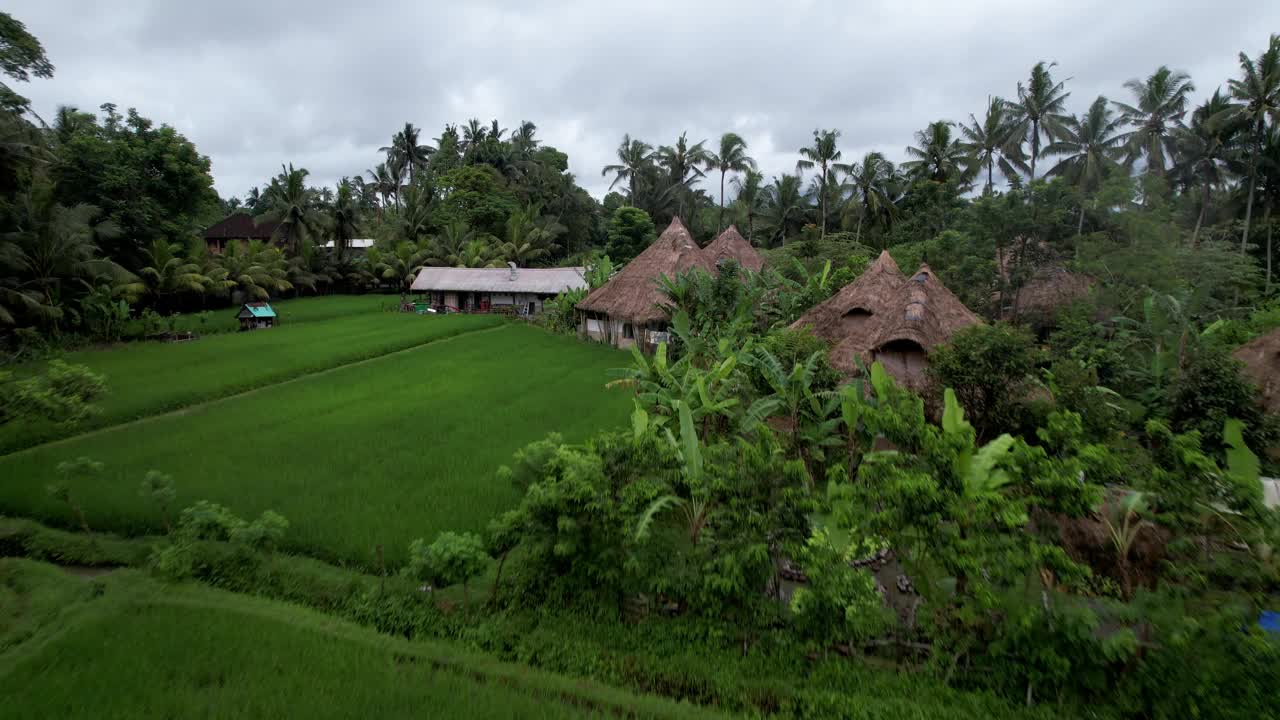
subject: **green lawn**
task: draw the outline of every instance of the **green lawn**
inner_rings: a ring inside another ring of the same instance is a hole
[[[72,577],[51,566],[21,560],[0,560],[0,689],[4,718],[354,717],[525,718],[632,717],[711,717],[704,710],[489,660],[448,645],[396,639],[296,607],[190,585],[163,586],[134,571],[121,571],[93,581]]]
[[[66,361],[85,365],[107,377],[108,394],[97,402],[102,413],[74,428],[41,421],[15,423],[0,429],[0,454],[101,427],[105,427],[279,382],[303,374],[393,352],[457,334],[495,326],[503,321],[495,316],[424,316],[368,310],[362,313],[341,315],[323,321],[317,316],[322,310],[306,311],[314,320],[258,331],[217,335],[180,343],[145,342],[68,354]],[[327,299],[313,299],[323,305]],[[366,300],[361,297],[340,300]]]
[[[149,468],[173,474],[178,488],[178,508],[208,498],[247,516],[274,508],[291,522],[286,547],[329,560],[372,566],[376,545],[384,545],[388,564],[402,563],[410,541],[446,530],[476,530],[519,498],[516,490],[495,479],[495,470],[518,448],[555,430],[574,440],[625,422],[631,398],[624,392],[604,390],[607,369],[627,364],[627,354],[519,324],[509,324],[490,331],[469,333],[412,350],[207,405],[0,458],[0,512],[69,525],[69,511],[44,492],[59,461],[85,455],[106,463],[102,477],[70,486],[93,528],[137,535],[159,529],[158,514],[137,496],[138,484]],[[456,318],[393,318],[430,327]],[[226,336],[228,340],[253,341],[249,335]]]

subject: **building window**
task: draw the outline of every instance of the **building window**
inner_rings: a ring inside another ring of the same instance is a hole
[[[634,329],[632,323],[624,323],[623,328],[623,335],[624,339],[634,339]]]

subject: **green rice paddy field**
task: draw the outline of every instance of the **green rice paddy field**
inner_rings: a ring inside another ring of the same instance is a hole
[[[163,586],[135,571],[120,571],[92,580],[73,577],[52,566],[27,561],[0,559],[0,692],[6,718],[347,717],[418,717],[461,718],[712,717],[707,711],[474,656],[449,645],[396,639],[292,606],[191,585]]]
[[[414,537],[432,538],[442,530],[476,530],[518,500],[518,492],[494,477],[515,450],[553,430],[579,440],[602,428],[624,424],[630,401],[624,392],[604,390],[607,369],[627,364],[628,356],[610,348],[487,317],[437,317],[376,313],[251,333],[220,336],[183,344],[143,344],[72,357],[108,374],[113,397],[103,402],[103,417],[126,422],[0,457],[0,513],[31,517],[55,524],[71,525],[68,507],[49,498],[45,490],[59,461],[86,455],[106,464],[100,477],[70,483],[72,495],[84,508],[91,528],[135,535],[159,530],[160,516],[136,491],[142,478],[151,468],[174,476],[180,509],[203,498],[224,504],[244,517],[272,508],[291,521],[285,548],[327,560],[373,567],[376,547],[383,544],[388,565],[401,564]],[[247,368],[257,368],[256,381],[245,380]]]

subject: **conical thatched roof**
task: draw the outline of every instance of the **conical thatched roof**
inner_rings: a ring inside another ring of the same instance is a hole
[[[878,259],[858,278],[829,299],[813,308],[793,324],[793,328],[810,327],[816,335],[833,344],[830,359],[835,368],[849,372],[856,368],[855,357],[868,363],[896,348],[918,348],[926,353],[935,346],[947,342],[957,330],[982,321],[939,281],[927,265],[923,265],[909,278],[903,275],[887,252],[882,252]],[[886,363],[886,367],[902,381],[913,386],[921,386],[924,380],[921,367],[896,366]]]
[[[1088,297],[1096,281],[1090,276],[1068,270],[1065,263],[1048,256],[1038,262],[1027,279],[1018,288],[996,293],[997,306],[1002,317],[1029,319],[1042,322],[1052,320],[1059,309],[1077,300]],[[1014,259],[1014,253],[1010,248],[1003,252],[997,252],[997,264],[1001,279],[1006,287],[1012,282]],[[1040,255],[1048,254],[1048,248],[1041,242],[1036,252]]]
[[[1251,378],[1258,387],[1263,405],[1269,413],[1280,413],[1280,327],[1255,339],[1237,349],[1233,355],[1245,364],[1245,374]]]
[[[740,234],[735,225],[731,225],[703,250],[715,265],[726,259],[733,259],[742,267],[758,273],[763,267],[763,260],[753,246]]]
[[[677,216],[654,243],[629,262],[604,285],[591,292],[576,308],[581,310],[606,314],[610,317],[638,324],[664,319],[667,315],[658,305],[665,299],[660,290],[659,278],[664,275],[671,277],[697,267],[711,274],[715,274],[715,265],[698,245]]]

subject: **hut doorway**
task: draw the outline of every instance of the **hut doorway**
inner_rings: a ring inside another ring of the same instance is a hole
[[[897,339],[884,344],[873,352],[873,360],[881,363],[889,374],[903,383],[912,387],[918,388],[925,386],[927,362],[924,348],[913,340],[905,339]]]

